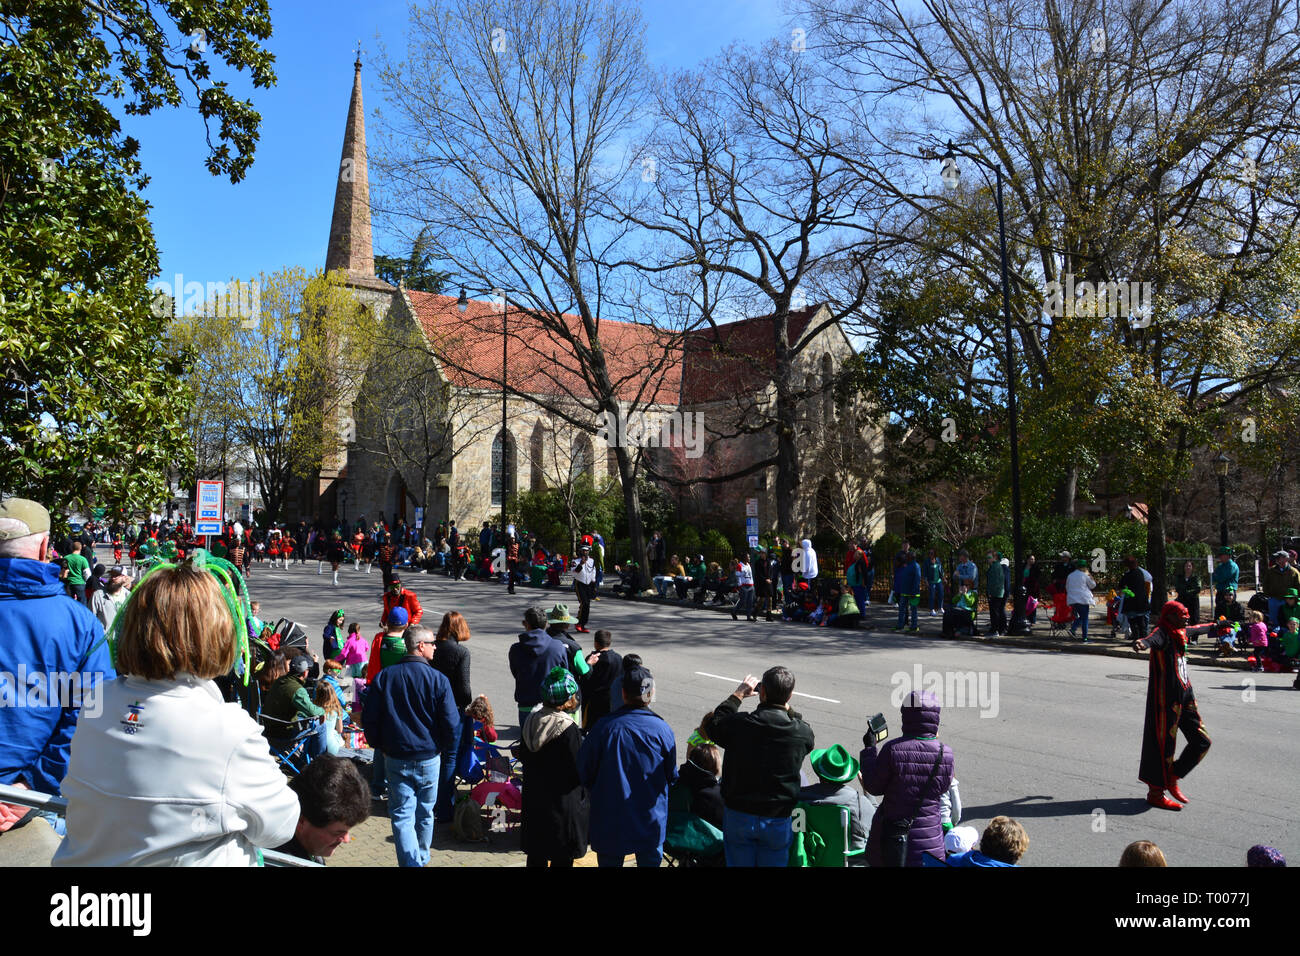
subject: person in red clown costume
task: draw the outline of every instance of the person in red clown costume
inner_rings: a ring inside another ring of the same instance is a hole
[[[1162,607],[1157,627],[1145,638],[1135,638],[1133,648],[1140,651],[1150,648],[1148,688],[1139,778],[1149,786],[1147,801],[1153,807],[1177,811],[1188,801],[1178,784],[1205,756],[1211,743],[1200,715],[1187,671],[1186,646],[1188,633],[1211,630],[1213,623],[1188,629],[1188,611],[1182,604],[1172,600]],[[1187,739],[1183,753],[1175,759],[1177,736],[1180,729]]]

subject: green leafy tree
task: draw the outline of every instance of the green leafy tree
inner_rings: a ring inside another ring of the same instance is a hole
[[[192,395],[181,380],[189,354],[166,337],[170,315],[153,311],[147,282],[158,272],[158,254],[141,191],[146,183],[135,140],[125,137],[108,103],[124,99],[127,114],[142,115],[184,102],[184,91],[193,94],[208,132],[208,169],[239,181],[252,163],[260,116],[210,76],[214,62],[251,72],[255,87],[273,85],[272,56],[258,45],[271,34],[266,2],[97,0],[0,0],[0,244],[0,464],[0,491],[33,497],[56,507],[139,505],[166,497],[169,468],[192,469],[193,453],[183,419]]]

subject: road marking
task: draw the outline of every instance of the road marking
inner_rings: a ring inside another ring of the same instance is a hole
[[[837,700],[804,693],[795,691],[793,695],[835,704],[843,703]],[[738,686],[741,679],[736,679],[706,672],[693,672],[698,676],[703,676],[732,682]]]

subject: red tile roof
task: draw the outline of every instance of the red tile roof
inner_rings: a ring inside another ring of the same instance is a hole
[[[423,328],[453,385],[501,390],[503,316],[494,302],[471,300],[464,314],[457,309],[457,297],[407,291]],[[616,395],[626,403],[678,405],[681,383],[680,353],[671,347],[671,336],[650,326],[602,319],[597,330]],[[537,318],[515,310],[508,315],[508,385],[536,395],[571,396],[588,401],[592,393],[582,374],[574,342]],[[579,316],[564,314],[562,318],[579,348],[588,342]]]
[[[775,368],[774,341],[770,315],[692,331],[681,337],[646,325],[601,319],[598,332],[618,397],[625,402],[679,406],[719,400],[735,394],[756,392],[771,378]],[[452,384],[495,391],[501,388],[502,316],[496,303],[471,299],[464,314],[457,309],[457,297],[406,290],[420,322]],[[509,315],[509,385],[537,395],[591,397],[591,390],[583,378],[574,343],[533,316],[517,311]],[[819,306],[790,313],[787,330],[790,343],[797,343]],[[587,342],[579,317],[567,313],[562,318],[579,344]]]

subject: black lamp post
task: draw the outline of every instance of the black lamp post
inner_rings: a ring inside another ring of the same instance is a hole
[[[346,525],[346,509],[348,494],[347,489],[343,488],[340,493],[341,501],[342,513],[341,517],[344,524]]]
[[[1006,229],[1004,212],[1002,168],[999,162],[989,162],[979,155],[962,152],[964,156],[994,172],[996,180],[996,204],[999,226],[1001,283],[1002,287],[1007,394],[1011,464],[1013,538],[1014,553],[1012,578],[1009,583],[1013,606],[1012,618],[1008,628],[1010,635],[1027,634],[1025,607],[1024,564],[1020,486],[1016,386],[1017,381],[1012,333]],[[950,140],[945,153],[941,158],[941,175],[946,188],[955,189],[960,180],[960,170],[957,166],[955,148]]]
[[[1231,460],[1225,453],[1221,452],[1214,460],[1214,467],[1218,482],[1220,506],[1220,541],[1221,547],[1227,547],[1229,543],[1228,536],[1228,528],[1226,494],[1226,482]]]

